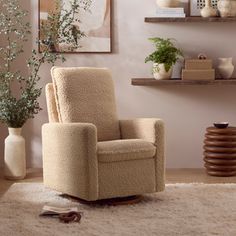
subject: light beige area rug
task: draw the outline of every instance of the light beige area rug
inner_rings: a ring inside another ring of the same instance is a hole
[[[86,206],[60,197],[58,193],[45,188],[42,184],[36,183],[26,183],[22,184],[14,184],[0,200],[0,235],[3,236],[100,236],[150,236],[154,235],[159,236],[173,236],[178,235],[185,236],[217,236],[236,236],[236,184],[221,184],[216,185],[196,184],[183,184],[167,185],[165,192],[145,196],[144,200],[140,203],[135,205],[121,206]],[[38,217],[38,215],[45,204],[57,206],[78,206],[83,213],[83,217],[81,223],[62,224],[56,219]]]

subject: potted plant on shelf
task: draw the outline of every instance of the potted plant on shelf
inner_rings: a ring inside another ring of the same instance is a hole
[[[26,76],[23,68],[16,69],[15,63],[23,58],[21,56],[27,46],[26,43],[29,39],[31,27],[27,19],[28,12],[21,8],[19,0],[12,0],[10,1],[0,0],[1,9],[0,18],[0,39],[1,43],[0,48],[0,77],[0,121],[8,126],[9,135],[5,140],[5,151],[4,158],[5,166],[4,170],[6,179],[21,179],[25,177],[26,173],[25,145],[25,141],[21,134],[22,127],[28,119],[32,119],[35,115],[39,113],[41,109],[38,99],[41,94],[42,88],[38,87],[38,83],[40,79],[39,72],[40,68],[44,63],[48,63],[52,65],[59,59],[65,61],[63,55],[53,52],[51,48],[52,43],[57,44],[57,38],[52,42],[50,41],[51,35],[50,29],[44,30],[44,40],[38,41],[40,49],[43,44],[43,51],[39,55],[36,50],[32,50],[32,54],[29,59],[24,63],[28,72]],[[76,10],[77,5],[91,0],[74,0],[71,2],[72,10],[64,10],[64,16],[57,19],[57,23],[65,28],[65,23],[70,23]],[[64,32],[63,37],[63,41],[71,36],[69,32]],[[52,14],[49,19],[53,21],[56,16]],[[78,30],[73,33],[79,35],[82,33]]]
[[[155,44],[155,46],[156,50],[147,57],[146,56],[145,63],[152,61],[153,63],[153,74],[155,79],[170,79],[172,74],[174,64],[175,64],[178,59],[179,58],[183,56],[183,54],[181,50],[175,47],[174,42],[173,44],[172,39],[164,39],[157,37],[153,38],[148,39]]]

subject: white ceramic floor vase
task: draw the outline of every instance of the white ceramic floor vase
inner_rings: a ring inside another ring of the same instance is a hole
[[[232,62],[232,58],[218,58],[219,62],[218,69],[220,74],[223,79],[229,79],[231,78],[234,71],[234,66]]]
[[[26,167],[25,146],[25,139],[22,137],[21,132],[21,128],[9,128],[9,134],[7,138],[5,139],[5,143],[4,164],[4,172],[5,178],[12,180],[14,180],[23,179],[26,175]]]

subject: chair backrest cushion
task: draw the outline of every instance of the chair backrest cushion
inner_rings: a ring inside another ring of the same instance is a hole
[[[59,119],[60,122],[65,123],[77,122],[88,123],[92,123],[97,127],[98,141],[103,141],[120,139],[120,132],[119,123],[116,110],[114,86],[110,71],[104,68],[99,68],[77,67],[67,68],[53,67],[51,72],[54,86],[55,96]]]

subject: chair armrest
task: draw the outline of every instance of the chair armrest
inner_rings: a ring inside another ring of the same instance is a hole
[[[164,136],[164,124],[162,120],[161,119],[149,118],[138,118],[140,119],[126,120],[120,120],[120,124],[121,132],[122,139],[143,139],[147,141],[151,142],[155,145],[157,145],[161,140]]]
[[[165,184],[165,166],[164,143],[164,124],[162,120],[161,119],[149,118],[138,118],[140,119],[128,120],[121,120],[120,122],[120,126],[122,139],[143,139],[147,141],[152,142],[156,147],[156,155],[155,159],[156,165],[156,190],[161,192],[164,188]]]
[[[58,191],[87,200],[96,200],[98,196],[98,164],[96,151],[97,147],[97,129],[93,124],[81,123],[70,123],[66,124],[56,123],[51,123],[43,125],[42,130],[43,159],[44,179],[44,184]]]

